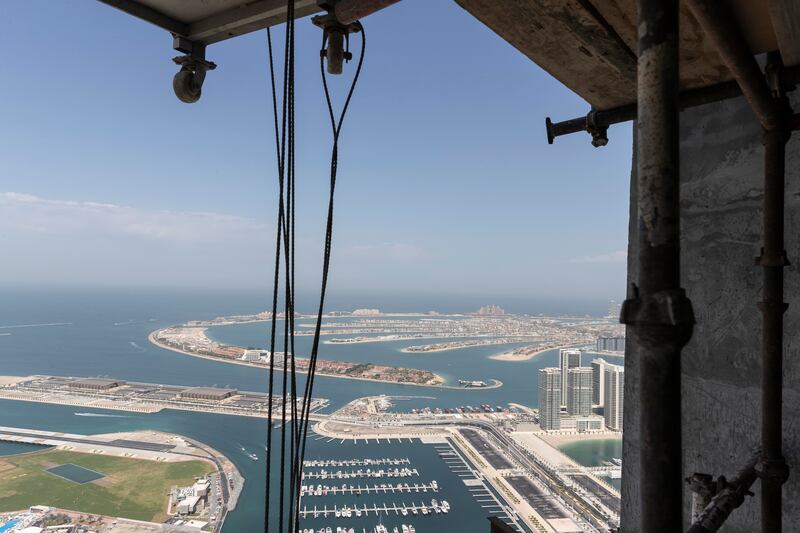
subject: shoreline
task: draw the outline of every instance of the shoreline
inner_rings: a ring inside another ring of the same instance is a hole
[[[505,352],[489,356],[490,359],[511,362],[516,362],[529,360],[545,352],[552,350],[575,348],[575,347],[584,345],[586,343],[581,343],[579,344],[574,344],[555,346],[544,348],[528,354],[515,354],[512,352]]]
[[[605,431],[594,433],[591,432],[579,433],[559,434],[555,433],[551,434],[543,432],[535,434],[541,439],[552,447],[558,449],[562,446],[579,442],[595,441],[618,440],[622,440],[622,432]]]
[[[439,374],[432,372],[441,382],[437,384],[426,384],[361,377],[327,373],[317,370],[314,375],[333,378],[347,379],[377,383],[382,383],[444,389],[463,390],[482,390],[498,388],[503,386],[502,381],[492,378],[493,383],[484,387],[468,387],[449,385],[445,384],[446,380]],[[185,355],[228,364],[235,364],[268,370],[270,368],[266,365],[245,361],[201,354],[194,353],[182,350],[160,343],[155,337],[156,333],[161,330],[152,331],[148,336],[149,342],[157,347]],[[307,374],[307,371],[299,369],[295,371],[300,374]],[[280,368],[276,367],[274,371],[281,372]]]
[[[446,346],[424,350],[413,350],[413,346],[398,350],[402,353],[417,355],[463,349],[490,346],[500,346],[506,344],[514,344],[526,342],[528,341],[524,340],[502,339],[495,342],[477,342],[461,346],[455,345],[448,345],[451,343],[439,343]]]

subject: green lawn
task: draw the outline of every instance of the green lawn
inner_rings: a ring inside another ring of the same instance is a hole
[[[23,509],[38,504],[89,513],[159,522],[165,520],[169,488],[174,485],[190,485],[194,478],[215,471],[211,464],[201,461],[193,461],[169,463],[54,450],[15,456],[0,457],[0,512]],[[106,475],[103,479],[80,485],[46,472],[49,467],[68,463],[78,465]]]

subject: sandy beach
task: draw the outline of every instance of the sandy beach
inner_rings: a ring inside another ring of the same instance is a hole
[[[450,385],[445,385],[446,379],[438,374],[433,372],[437,383],[426,383],[428,384],[379,379],[328,373],[321,371],[317,371],[316,375],[335,378],[375,382],[423,387],[465,390],[483,390],[502,387],[502,381],[495,379],[490,379],[491,383],[485,387],[466,387]],[[186,355],[223,363],[254,367],[269,370],[267,365],[230,358],[195,353],[179,349],[159,342],[156,336],[159,330],[153,332],[148,336],[148,340],[154,345],[167,350]],[[296,372],[300,374],[306,374],[306,372],[298,369]],[[275,371],[281,372],[280,368],[276,367]]]
[[[584,345],[585,343],[575,344],[545,347],[533,352],[523,354],[511,352],[506,352],[490,356],[490,359],[502,361],[522,361],[529,360],[547,351],[558,349],[562,349],[575,348]]]

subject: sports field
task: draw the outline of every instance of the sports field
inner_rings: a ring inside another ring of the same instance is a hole
[[[187,485],[193,483],[194,478],[215,471],[210,463],[196,461],[168,463],[55,450],[48,450],[30,454],[0,457],[0,512],[18,510],[39,504],[83,512],[158,522],[165,521],[169,488],[174,485]],[[65,470],[56,468],[62,465],[74,465],[68,469],[77,473],[85,468],[103,476],[81,483],[56,474]]]

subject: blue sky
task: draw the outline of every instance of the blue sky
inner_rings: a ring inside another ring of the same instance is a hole
[[[97,2],[85,0],[3,0],[0,41],[4,61],[0,100],[3,110],[0,131],[0,284],[257,287],[268,284],[275,212],[275,167],[264,31],[209,47],[208,57],[220,66],[207,77],[202,100],[193,106],[180,103],[172,94],[171,79],[176,70],[169,34]],[[586,135],[567,136],[548,146],[542,129],[545,115],[561,120],[586,113],[588,105],[454,3],[447,0],[406,0],[364,20],[368,36],[367,57],[341,140],[332,286],[336,291],[463,294],[597,301],[623,298],[631,137],[629,125],[613,127],[607,148],[593,149]],[[305,18],[297,22],[298,236],[298,279],[303,287],[317,287],[320,270],[330,139],[318,69],[319,31]],[[352,66],[331,87],[340,103]]]

